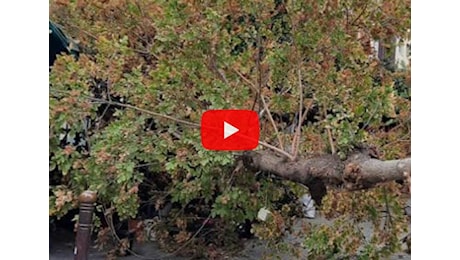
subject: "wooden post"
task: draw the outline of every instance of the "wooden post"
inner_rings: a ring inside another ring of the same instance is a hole
[[[87,260],[91,237],[92,222],[92,218],[94,209],[94,205],[97,197],[95,192],[86,190],[79,197],[80,208],[78,226],[76,238],[76,244],[74,250],[74,260]]]

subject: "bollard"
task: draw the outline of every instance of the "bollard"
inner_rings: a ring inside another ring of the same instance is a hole
[[[94,209],[94,205],[97,197],[95,192],[86,190],[79,197],[80,208],[79,215],[79,219],[77,232],[76,239],[76,244],[74,250],[74,260],[87,260],[91,237],[92,222],[92,218]]]

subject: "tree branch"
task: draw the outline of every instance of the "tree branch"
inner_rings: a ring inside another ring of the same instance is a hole
[[[261,94],[259,95],[262,102],[265,110],[266,110],[268,118],[271,123],[274,130],[279,144],[282,150],[286,150],[284,148],[284,145],[278,130],[275,122],[272,116],[268,106],[266,102],[265,101],[265,97]]]
[[[260,96],[261,101],[263,105],[263,110],[266,111],[269,120],[272,125],[279,144],[282,150],[284,151],[284,145],[276,125],[272,116],[269,109],[270,100],[268,104],[267,103],[264,98],[265,98],[257,89],[257,88],[254,83],[253,83],[248,79],[241,74],[238,70],[234,69],[234,70],[239,76],[241,78],[246,82],[247,82],[252,89]],[[294,159],[294,157],[290,155],[289,154],[288,158]],[[286,155],[290,153],[285,152]]]
[[[301,129],[303,118],[302,114],[303,106],[303,93],[302,78],[300,69],[300,65],[299,63],[297,70],[298,81],[299,93],[299,105],[298,120],[298,124],[296,128],[292,144],[292,148],[291,150],[295,159],[297,156],[300,145],[300,141]],[[305,115],[307,112],[306,110]]]
[[[200,124],[180,119],[174,117],[159,113],[155,112],[132,105],[124,103],[109,100],[98,98],[96,98],[82,94],[82,95],[79,96],[82,98],[87,99],[95,103],[105,104],[107,105],[111,105],[128,108],[131,109],[147,114],[157,117],[166,119],[182,124],[192,127],[195,127],[200,128]],[[63,91],[52,89],[50,89],[50,93],[51,92],[62,94],[68,94],[68,91]]]
[[[288,158],[292,161],[294,160],[294,157],[290,154],[283,150],[279,148],[269,144],[262,141],[259,141],[258,143],[263,146],[272,150],[275,152],[279,153],[279,154],[283,155]]]
[[[251,151],[244,153],[243,158],[244,165],[250,169],[266,171],[281,177],[285,179],[306,185],[311,189],[312,186],[342,186],[348,190],[370,189],[380,183],[395,181],[402,181],[410,178],[411,162],[410,158],[398,160],[383,161],[371,158],[368,154],[362,151],[349,155],[347,159],[343,161],[335,154],[327,154],[309,158],[300,158],[295,161],[290,161],[267,151]],[[320,204],[321,195],[316,194],[316,201]],[[315,193],[311,195],[315,198]]]

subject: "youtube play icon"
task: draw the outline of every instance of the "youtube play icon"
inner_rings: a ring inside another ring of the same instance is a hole
[[[202,114],[201,125],[201,139],[203,147],[209,150],[226,150],[230,151],[241,150],[251,150],[257,147],[259,139],[259,122],[257,113],[250,110],[209,110]]]

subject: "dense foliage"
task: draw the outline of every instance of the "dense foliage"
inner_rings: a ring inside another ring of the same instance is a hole
[[[267,114],[261,119],[261,140],[298,156],[335,152],[344,156],[361,143],[376,147],[380,159],[396,159],[410,155],[410,68],[403,71],[387,66],[373,56],[369,41],[375,39],[387,43],[390,50],[393,37],[407,38],[410,25],[410,2],[406,0],[368,1],[359,0],[283,1],[215,1],[81,0],[75,1],[58,0],[50,2],[50,15],[74,38],[79,39],[82,51],[78,60],[63,55],[57,59],[50,76],[50,216],[62,217],[76,207],[78,194],[87,189],[97,190],[99,210],[113,209],[121,219],[156,217],[152,224],[156,239],[167,249],[177,249],[185,244],[190,251],[210,257],[216,253],[200,249],[211,241],[218,249],[237,242],[236,226],[249,220],[256,222],[251,229],[255,235],[276,243],[290,226],[298,208],[297,196],[307,192],[303,186],[274,178],[262,172],[251,172],[239,166],[238,153],[206,151],[201,146],[198,124],[201,114],[208,109],[262,109],[268,107],[274,123]],[[322,214],[331,218],[339,218],[333,225],[307,228],[302,234],[312,256],[321,257],[361,255],[370,258],[381,257],[401,249],[401,236],[407,229],[409,219],[402,214],[406,197],[400,184],[390,183],[368,191],[348,192],[331,189],[322,204]],[[375,224],[374,237],[365,242],[355,222],[369,220]],[[298,136],[291,128],[296,122],[300,105],[307,116]],[[265,222],[256,221],[257,212],[264,206],[274,214]],[[160,211],[168,207],[172,208],[167,215],[158,217]]]

